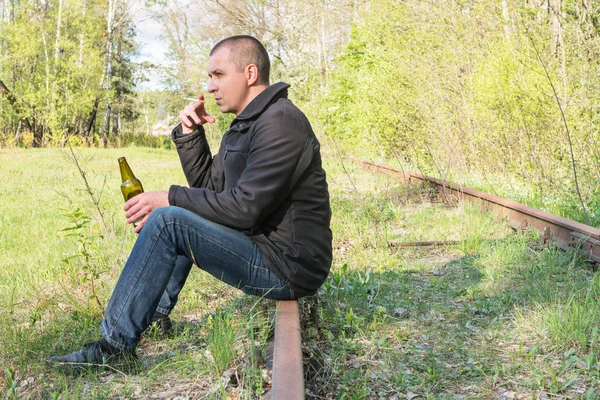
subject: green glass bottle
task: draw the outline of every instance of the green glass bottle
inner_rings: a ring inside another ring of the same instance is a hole
[[[125,200],[126,201],[139,194],[144,192],[142,185],[140,180],[136,178],[126,160],[125,157],[119,157],[118,160],[122,181],[121,186],[121,190]]]

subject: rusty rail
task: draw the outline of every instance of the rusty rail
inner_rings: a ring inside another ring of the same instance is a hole
[[[401,175],[406,181],[419,180],[425,182],[437,190],[444,199],[455,199],[472,202],[496,214],[507,218],[512,227],[519,230],[532,227],[541,233],[540,241],[544,243],[553,241],[561,248],[565,250],[571,247],[579,247],[593,262],[600,263],[600,229],[596,228],[518,203],[476,190],[447,182],[420,174],[369,161],[347,158],[352,161],[381,170],[385,170]]]
[[[301,333],[298,301],[295,300],[277,301],[275,321],[275,336],[273,362],[273,370],[271,395],[273,400],[301,400],[305,398],[302,352],[301,347]]]

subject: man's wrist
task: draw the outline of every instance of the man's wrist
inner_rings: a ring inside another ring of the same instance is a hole
[[[192,133],[198,128],[189,128],[182,124],[181,126],[182,128],[182,134],[185,135]]]
[[[193,140],[199,136],[204,134],[204,130],[202,125],[198,125],[192,132],[188,133],[183,133],[183,126],[180,122],[173,130],[171,134],[172,140],[176,143],[185,143]]]

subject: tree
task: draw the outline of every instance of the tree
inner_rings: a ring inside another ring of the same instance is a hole
[[[104,91],[105,105],[111,106],[113,100],[111,90],[106,89],[107,65],[112,67],[113,62],[106,62],[114,57],[109,53],[123,41],[131,39],[126,34],[110,40],[111,46],[106,45],[109,41],[104,26],[108,26],[100,11],[105,10],[111,5],[100,0],[50,0],[44,1],[25,0],[17,2],[2,2],[0,29],[0,79],[4,86],[3,94],[11,93],[2,97],[5,105],[0,110],[0,120],[3,134],[0,140],[9,141],[20,140],[20,133],[24,130],[33,136],[33,146],[63,143],[68,135],[80,135],[89,142],[101,101],[100,93]],[[126,26],[130,18],[126,11],[126,3],[121,1],[112,25],[118,28]],[[129,44],[123,47],[123,60],[127,59],[125,52],[132,52],[136,49]],[[134,78],[124,72],[124,80]],[[23,37],[31,38],[24,42]]]

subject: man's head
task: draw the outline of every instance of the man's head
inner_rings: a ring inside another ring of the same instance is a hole
[[[270,61],[265,48],[258,40],[250,36],[243,35],[226,38],[213,47],[210,53],[209,67],[208,72],[210,79],[208,91],[215,95],[215,99],[222,112],[230,112],[237,115],[242,112],[249,102],[269,85]]]
[[[269,85],[270,67],[270,62],[268,54],[262,43],[252,36],[244,35],[239,35],[224,39],[215,45],[210,52],[211,57],[218,49],[226,47],[230,49],[229,60],[236,65],[236,66],[241,73],[248,65],[253,64],[257,67],[259,74],[259,78],[258,83],[267,86]]]

